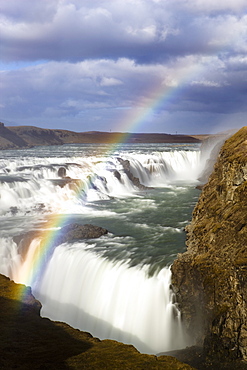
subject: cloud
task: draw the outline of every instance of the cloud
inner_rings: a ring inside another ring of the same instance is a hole
[[[220,84],[219,83],[214,81],[201,80],[199,81],[192,81],[192,85],[198,85],[210,87],[220,87]]]
[[[102,77],[100,84],[102,86],[113,86],[122,85],[123,83],[123,82],[116,78],[110,77]]]
[[[207,0],[208,1],[202,0],[178,0],[178,1],[182,6],[186,7],[192,11],[198,13],[211,13],[215,14],[217,12],[223,12],[230,11],[234,13],[238,13],[242,11],[246,10],[246,1],[244,0]]]
[[[240,44],[245,45],[246,27],[246,18],[241,19],[238,14],[210,16],[201,14],[195,17],[195,10],[202,9],[205,2],[195,1],[179,1],[175,4],[165,0],[161,2],[130,0],[124,2],[117,0],[113,2],[105,1],[46,1],[42,2],[25,0],[17,3],[11,0],[4,5],[1,21],[2,46],[3,50],[2,57],[5,61],[22,60],[58,60],[78,61],[90,58],[115,58],[125,57],[142,62],[162,61],[173,55],[212,52],[217,48],[224,47],[231,40],[238,39]],[[241,8],[242,1],[238,1],[238,6],[228,1],[224,7],[222,2],[217,6],[213,6],[214,2],[209,2],[207,9],[236,9]]]
[[[81,128],[79,121],[83,121],[85,129],[114,128],[127,117],[127,112],[155,106],[147,115],[153,126],[162,131],[164,124],[176,119],[181,120],[182,112],[186,118],[184,125],[189,121],[189,112],[196,128],[197,122],[206,122],[209,117],[212,125],[226,114],[232,116],[246,111],[247,33],[247,13],[245,0],[207,0],[179,0],[175,2],[168,0],[76,0],[10,0],[1,2],[0,28],[1,36],[1,116],[18,123],[31,122],[43,125],[68,126],[73,121],[76,129]],[[199,113],[206,119],[198,118]]]
[[[2,80],[5,92],[3,103],[5,107],[5,116],[10,115],[14,106],[17,113],[15,119],[20,115],[24,116],[28,104],[28,113],[34,116],[38,114],[47,116],[56,114],[60,117],[65,115],[76,116],[87,110],[91,110],[91,115],[98,114],[97,109],[117,109],[127,107],[134,108],[152,105],[153,101],[163,99],[165,111],[178,111],[183,110],[200,111],[233,111],[238,109],[242,101],[241,94],[244,87],[243,77],[246,71],[233,71],[226,76],[227,63],[215,57],[190,57],[177,58],[176,62],[165,65],[157,64],[140,65],[129,59],[110,60],[88,60],[76,63],[62,62],[50,62],[41,65],[13,71],[2,72]],[[236,58],[230,62],[236,65]],[[199,79],[194,79],[194,74],[198,75]],[[244,64],[240,58],[239,63]],[[178,99],[173,100],[173,95]],[[158,109],[163,110],[162,105]]]

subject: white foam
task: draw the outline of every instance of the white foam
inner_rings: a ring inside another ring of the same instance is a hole
[[[147,353],[155,353],[184,347],[186,343],[181,324],[179,312],[172,301],[173,297],[170,288],[170,281],[171,273],[169,268],[162,269],[158,275],[148,278],[144,268],[132,267],[122,263],[114,263],[98,256],[90,251],[85,251],[86,245],[77,243],[72,246],[67,244],[57,247],[48,265],[41,283],[36,286],[35,294],[42,302],[42,315],[55,320],[65,321],[74,327],[90,332],[95,336],[103,339],[108,338],[117,340],[135,345],[139,351]]]

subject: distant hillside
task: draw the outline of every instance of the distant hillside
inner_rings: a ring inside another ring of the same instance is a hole
[[[0,123],[0,149],[5,149],[20,148],[25,147],[28,145],[27,144],[19,135],[5,127],[3,123]]]
[[[120,142],[137,143],[196,143],[201,141],[198,138],[186,135],[176,135],[152,133],[148,134],[141,133],[135,134],[92,131],[79,133],[67,130],[53,129],[45,129],[32,126],[12,126],[7,127],[2,123],[0,123],[0,149],[14,149],[45,145],[57,145],[77,143],[116,143]]]

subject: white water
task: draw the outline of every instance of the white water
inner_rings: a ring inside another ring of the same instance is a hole
[[[40,160],[26,157],[6,160],[2,165],[2,174],[0,171],[0,216],[17,209],[19,213],[31,212],[35,213],[41,205],[45,211],[66,213],[74,208],[78,210],[83,202],[100,200],[112,197],[126,197],[138,191],[125,173],[117,157],[103,158],[94,157],[86,158],[56,158],[56,165],[53,158],[42,158],[42,164],[37,164]],[[137,154],[130,156],[125,154],[122,158],[130,161],[130,168],[134,176],[138,177],[143,185],[157,187],[168,185],[172,182],[180,180],[186,182],[195,181],[202,168],[199,151],[173,151],[167,152],[155,153],[151,155],[143,154]],[[77,184],[60,187],[54,182],[59,179],[58,172],[59,167],[66,167],[66,176],[78,180]],[[121,175],[121,181],[114,175],[115,170]],[[92,183],[88,182],[89,176],[92,176]],[[81,196],[76,196],[79,191]]]
[[[0,260],[0,272],[19,282],[31,285],[35,295],[42,303],[42,315],[52,319],[64,321],[77,328],[90,332],[97,337],[114,339],[135,345],[138,350],[145,353],[157,353],[185,347],[189,342],[184,334],[180,315],[170,285],[171,274],[169,267],[163,265],[150,277],[148,273],[153,255],[145,257],[149,247],[142,239],[133,244],[134,237],[127,236],[121,238],[107,237],[97,244],[86,242],[64,244],[56,247],[52,256],[46,263],[42,276],[36,277],[33,263],[41,241],[32,239],[26,254],[21,253],[20,246],[13,241],[13,236],[35,228],[40,229],[39,222],[49,215],[64,214],[80,215],[86,219],[107,218],[113,227],[119,221],[130,223],[130,212],[137,213],[134,225],[136,229],[141,228],[157,230],[150,242],[150,249],[155,248],[156,241],[163,232],[168,235],[180,233],[181,229],[177,226],[158,224],[156,229],[154,220],[148,225],[137,216],[155,211],[156,205],[154,199],[145,199],[143,192],[136,188],[126,174],[118,158],[129,160],[131,172],[146,186],[169,189],[171,198],[177,199],[179,193],[186,191],[182,184],[195,184],[204,164],[200,160],[200,152],[195,150],[186,151],[168,150],[161,152],[124,152],[110,158],[98,155],[61,157],[57,155],[31,158],[24,156],[6,158],[1,161],[0,186],[0,214],[2,218]],[[72,185],[58,186],[55,180],[59,180],[58,171],[60,167],[66,168],[66,176],[81,182]],[[110,205],[99,208],[102,201],[112,202],[113,198],[125,200],[116,202],[121,211],[116,212]],[[155,261],[162,261],[154,263],[159,264],[163,261],[159,255]],[[133,202],[129,204],[125,199],[133,198]],[[133,265],[133,258],[139,261]],[[128,208],[122,210],[123,205]]]
[[[148,278],[144,269],[136,267],[129,268],[127,264],[113,263],[84,250],[83,244],[74,244],[73,246],[65,245],[56,248],[47,268],[41,284],[36,294],[44,304],[42,315],[50,317],[55,320],[65,321],[74,327],[83,329],[102,339],[111,338],[126,343],[132,344],[137,347],[139,351],[146,353],[154,353],[175,348],[183,348],[186,344],[181,325],[180,314],[172,300],[172,293],[169,287],[170,283],[170,270],[166,268],[161,270],[158,275]],[[62,293],[58,287],[63,287]]]

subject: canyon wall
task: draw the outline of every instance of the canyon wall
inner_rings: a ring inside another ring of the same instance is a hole
[[[234,360],[239,359],[247,362],[247,127],[244,127],[225,142],[220,151],[213,171],[206,185],[204,185],[198,202],[193,212],[192,221],[187,227],[187,251],[179,255],[172,267],[172,280],[173,288],[177,295],[178,302],[181,309],[184,321],[194,343],[203,346],[204,353],[207,358]]]

